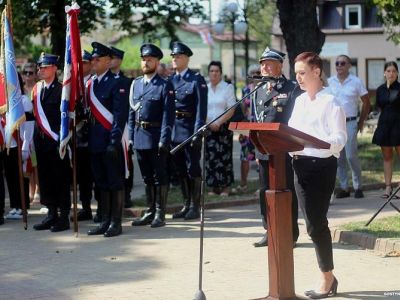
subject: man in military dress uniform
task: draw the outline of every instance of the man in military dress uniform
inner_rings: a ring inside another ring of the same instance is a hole
[[[170,79],[173,85],[175,92],[175,96],[176,116],[172,139],[174,147],[184,141],[205,124],[207,113],[207,86],[203,77],[188,68],[189,59],[193,54],[192,50],[186,45],[180,42],[174,42],[171,48],[172,64],[176,72]],[[196,137],[192,142],[181,149],[172,157],[178,172],[184,201],[182,209],[178,212],[173,214],[173,218],[185,218],[186,220],[200,218],[200,213],[199,209],[201,186],[201,169],[200,165],[201,151],[201,137]]]
[[[58,151],[59,143],[59,136],[61,117],[60,110],[62,85],[58,80],[56,75],[57,69],[58,56],[49,54],[42,53],[37,63],[39,68],[38,75],[41,80],[34,87],[32,93],[36,123],[34,134],[34,141],[37,158],[37,164],[41,197],[41,204],[45,205],[48,209],[48,215],[42,222],[33,226],[34,230],[45,230],[49,229],[53,232],[63,231],[70,228],[69,215],[71,203],[70,194],[71,170],[68,155],[61,159]]]
[[[100,225],[96,228],[88,231],[88,235],[95,235],[104,234],[105,237],[110,237],[118,235],[122,232],[121,222],[123,210],[125,169],[122,142],[122,137],[124,129],[127,123],[128,111],[128,91],[120,83],[109,69],[111,61],[112,52],[111,49],[97,42],[92,42],[92,66],[95,73],[87,85],[91,115],[89,125],[89,149],[91,160],[92,171],[96,186],[100,191],[100,204],[102,219]]]
[[[125,76],[121,70],[121,65],[123,61],[124,51],[117,48],[111,46],[110,48],[112,51],[112,57],[110,70],[115,74],[115,78],[121,81],[124,86],[128,91],[132,82],[132,79]],[[132,206],[131,196],[131,192],[133,187],[133,178],[134,166],[132,157],[133,153],[130,148],[127,159],[129,173],[129,177],[125,179],[125,189],[124,208],[128,208]]]
[[[299,89],[295,82],[286,79],[282,72],[282,66],[285,54],[277,50],[271,49],[267,47],[263,53],[259,60],[260,64],[261,75],[276,78],[266,82],[262,82],[263,86],[257,90],[253,99],[253,105],[256,122],[275,122],[287,124],[293,109],[296,97],[303,92]],[[268,155],[258,155],[259,164],[260,194],[260,207],[264,228],[267,229],[267,216],[265,200],[265,192],[269,187],[269,174]],[[286,180],[288,187],[292,193],[292,219],[293,241],[296,242],[299,234],[297,221],[298,215],[298,206],[296,193],[294,189],[294,177],[291,163],[291,159],[289,155],[286,156]],[[267,233],[264,236],[259,242],[254,243],[255,247],[268,246]]]
[[[175,116],[174,93],[172,84],[157,74],[157,69],[163,56],[162,52],[157,46],[147,43],[141,46],[141,66],[144,76],[136,78],[131,86],[129,99],[130,103],[129,121],[130,135],[130,141],[137,153],[137,157],[139,165],[146,188],[145,187],[148,207],[143,217],[132,222],[132,226],[138,226],[151,224],[151,227],[160,227],[165,225],[165,211],[167,199],[168,188],[167,157],[171,141],[172,128],[174,124]]]

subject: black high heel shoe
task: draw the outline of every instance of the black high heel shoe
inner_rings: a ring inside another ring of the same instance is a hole
[[[325,293],[321,293],[317,292],[314,290],[310,290],[305,292],[305,295],[312,299],[323,299],[328,297],[329,296],[336,296],[337,292],[338,282],[335,276],[332,284],[329,290]]]

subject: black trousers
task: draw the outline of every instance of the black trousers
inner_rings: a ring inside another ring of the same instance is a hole
[[[169,181],[167,171],[167,153],[162,152],[158,154],[158,149],[148,149],[144,150],[136,150],[138,162],[145,185],[167,185]]]
[[[82,207],[86,208],[90,207],[90,203],[92,198],[93,184],[93,179],[91,167],[90,162],[90,157],[88,147],[77,147],[76,166],[77,169],[76,174],[77,182],[79,186],[80,201],[82,202]]]
[[[96,187],[104,191],[115,191],[124,190],[125,186],[125,171],[123,150],[121,145],[118,149],[118,157],[114,158],[108,157],[107,152],[91,153],[90,155],[92,171],[93,176]]]
[[[47,151],[39,151],[38,148],[36,153],[37,157],[37,165],[39,180],[40,194],[41,204],[50,207],[60,208],[62,210],[70,210],[71,204],[70,189],[72,170],[71,171],[70,161],[67,154],[63,159],[60,158],[59,153],[55,147],[53,150]]]
[[[9,153],[4,152],[4,172],[7,183],[8,191],[10,199],[10,208],[22,209],[21,198],[20,183],[19,179],[18,156],[18,149],[15,147],[9,149]],[[25,202],[26,208],[29,208],[29,179],[24,177],[23,181],[24,183]]]
[[[294,158],[292,162],[295,173],[295,187],[300,206],[306,223],[307,231],[313,242],[315,249],[319,267],[322,272],[332,271],[334,267],[333,263],[332,242],[327,216],[330,202],[330,198],[334,188],[336,178],[337,160],[334,156],[327,158],[304,157]]]
[[[299,235],[298,218],[298,202],[296,193],[294,185],[294,174],[291,162],[291,158],[287,153],[286,158],[286,169],[285,167],[286,175],[286,182],[287,188],[291,191],[292,195],[292,225],[293,241],[297,241]],[[265,221],[267,221],[267,216],[265,198],[265,193],[269,188],[269,165],[268,160],[259,160],[259,171],[260,193],[260,208],[261,214]]]
[[[174,164],[178,173],[179,177],[185,177],[189,176],[191,178],[201,177],[201,169],[200,165],[201,153],[201,147],[195,146],[193,147],[188,143],[171,157],[174,161]],[[172,147],[179,145],[177,144],[173,144]]]

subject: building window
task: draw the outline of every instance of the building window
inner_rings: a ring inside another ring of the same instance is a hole
[[[384,70],[385,59],[368,59],[366,60],[367,70],[367,86],[368,90],[376,90],[378,86],[382,84],[384,80],[383,74]]]
[[[345,24],[347,29],[356,28],[361,28],[361,5],[346,5],[345,8]]]
[[[351,65],[352,65],[349,71],[351,73],[356,76],[358,76],[358,62],[357,58],[351,58]]]

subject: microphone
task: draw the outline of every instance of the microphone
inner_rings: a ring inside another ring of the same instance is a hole
[[[279,78],[274,77],[270,76],[265,76],[255,75],[253,76],[247,76],[248,79],[252,79],[256,81],[267,82],[271,81],[274,82],[278,81]]]

